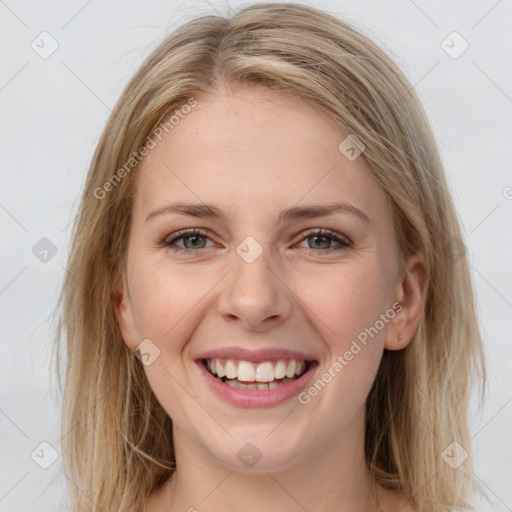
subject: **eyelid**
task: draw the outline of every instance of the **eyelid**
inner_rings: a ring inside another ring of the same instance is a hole
[[[310,228],[305,231],[301,233],[301,241],[309,237],[314,235],[321,236],[327,236],[331,238],[341,245],[347,247],[353,247],[353,243],[348,237],[328,228]],[[325,250],[321,252],[326,252]]]

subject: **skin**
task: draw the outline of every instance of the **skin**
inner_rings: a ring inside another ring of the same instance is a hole
[[[363,154],[351,162],[337,147],[348,136],[328,116],[301,100],[254,85],[227,92],[223,90],[198,99],[198,105],[144,158],[137,183],[124,277],[116,284],[115,307],[126,345],[133,350],[147,337],[160,349],[160,355],[143,369],[156,396],[173,421],[177,469],[171,478],[152,494],[146,508],[147,512],[196,510],[221,511],[333,511],[411,510],[402,495],[376,487],[378,505],[364,460],[364,405],[384,350],[404,349],[416,333],[420,317],[425,267],[421,255],[412,256],[400,267],[385,194],[372,176]],[[211,391],[193,359],[200,353],[213,348],[241,346],[253,349],[279,347],[311,354],[319,363],[313,382],[348,350],[356,336],[370,326],[397,301],[403,307],[307,406],[294,398],[274,407],[242,409],[225,402]],[[339,212],[322,217],[276,221],[278,212],[290,206],[336,202],[348,202],[369,216],[368,223],[349,213]],[[168,213],[145,219],[149,213],[172,202],[212,203],[226,214],[226,220]],[[235,248],[249,235],[262,247],[262,254],[250,264],[240,257]],[[256,445],[263,457],[249,469],[236,456],[247,441]],[[207,231],[207,238],[195,239],[200,248],[193,248],[191,237],[166,244],[178,230],[195,228]],[[348,248],[330,240],[303,233],[312,228],[332,230],[352,243]],[[175,249],[187,243],[188,254]]]

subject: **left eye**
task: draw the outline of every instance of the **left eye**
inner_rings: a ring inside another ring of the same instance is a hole
[[[312,240],[312,243],[308,242],[309,249],[318,250],[322,252],[336,248],[331,247],[332,241],[341,246],[337,249],[351,247],[352,244],[346,239],[329,230],[323,229],[318,229],[307,232],[301,241]],[[189,250],[206,248],[205,243],[209,238],[206,232],[198,230],[185,230],[177,233],[173,238],[165,240],[165,246],[174,246],[173,248],[186,251]],[[183,246],[179,246],[176,242],[183,240]]]
[[[346,239],[329,230],[324,229],[320,229],[307,232],[303,240],[313,240],[313,244],[308,243],[310,249],[337,249],[330,246],[333,241],[341,248],[351,247],[351,243]],[[327,243],[328,247],[325,247]]]

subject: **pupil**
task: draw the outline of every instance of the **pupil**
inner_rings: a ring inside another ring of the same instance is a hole
[[[191,235],[185,238],[185,246],[187,246],[186,240],[192,241],[192,245],[196,247],[199,245],[198,242],[199,239],[204,238],[200,235]]]
[[[315,244],[317,247],[321,245],[321,243],[319,244],[317,243],[318,239],[322,239],[327,242],[327,247],[328,249],[329,242],[328,237],[320,235],[316,235],[312,237],[315,241]]]

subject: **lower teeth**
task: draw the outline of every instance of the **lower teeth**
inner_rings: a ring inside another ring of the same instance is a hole
[[[274,389],[282,385],[292,381],[298,377],[292,378],[287,378],[287,377],[269,382],[255,382],[248,384],[242,382],[237,379],[227,379],[224,377],[218,380],[220,380],[229,386],[235,388],[249,390],[265,390]]]

